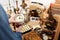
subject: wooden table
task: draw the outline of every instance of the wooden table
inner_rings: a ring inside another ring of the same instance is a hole
[[[32,32],[29,32],[23,35],[23,40],[42,40],[40,37],[40,35],[39,37],[35,31],[30,31]]]

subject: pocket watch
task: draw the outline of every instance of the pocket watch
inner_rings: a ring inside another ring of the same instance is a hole
[[[24,22],[24,18],[25,19],[23,14],[17,14],[15,17],[15,21],[18,22]]]

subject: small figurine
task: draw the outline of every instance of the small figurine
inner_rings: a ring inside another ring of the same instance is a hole
[[[21,5],[24,10],[27,5],[25,2],[25,0],[22,0],[22,5]]]

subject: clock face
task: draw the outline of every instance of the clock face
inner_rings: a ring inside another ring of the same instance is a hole
[[[24,15],[22,14],[17,15],[15,17],[15,21],[20,22],[24,22]]]

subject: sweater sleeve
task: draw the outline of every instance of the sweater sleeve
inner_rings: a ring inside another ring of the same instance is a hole
[[[22,36],[17,34],[19,33],[14,33],[11,29],[9,23],[7,15],[1,4],[0,5],[0,40],[22,40],[21,37]],[[19,34],[21,34],[20,32]]]

